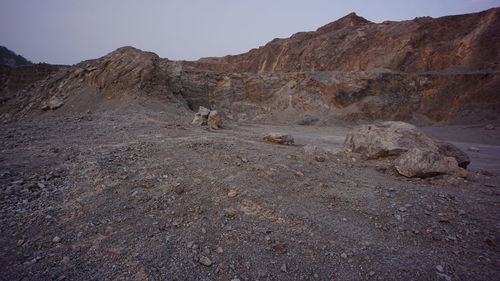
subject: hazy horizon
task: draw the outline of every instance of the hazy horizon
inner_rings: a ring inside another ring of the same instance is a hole
[[[0,44],[36,63],[43,62],[54,64],[73,64],[81,61],[100,57],[122,46],[133,46],[142,50],[154,52],[161,57],[176,60],[194,60],[204,57],[231,55],[243,53],[263,45],[275,38],[286,38],[297,32],[315,30],[352,12],[373,22],[409,20],[422,16],[437,17],[478,12],[500,6],[500,0],[437,0],[405,1],[391,0],[369,1],[354,0],[349,2],[335,0],[301,1],[296,0],[256,1],[227,0],[211,1],[193,0],[156,2],[151,0],[147,1],[119,0],[98,1],[54,0],[41,1],[31,0],[19,0],[15,1],[1,1],[0,6]]]

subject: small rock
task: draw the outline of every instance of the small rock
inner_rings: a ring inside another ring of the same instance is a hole
[[[238,192],[233,190],[232,190],[228,192],[227,197],[229,198],[233,198],[237,196],[238,196]]]
[[[398,210],[401,212],[406,212],[407,210],[407,208],[405,207],[400,207]]]
[[[489,124],[484,127],[486,130],[495,130],[496,129],[495,125],[491,124]]]
[[[472,152],[478,152],[481,150],[479,148],[475,147],[469,147],[468,150]]]
[[[305,145],[303,148],[302,148],[305,154],[311,155],[316,153],[316,152],[318,148],[317,146],[310,144]]]
[[[444,269],[442,265],[437,265],[436,268],[437,271],[443,273],[444,271]]]
[[[178,184],[173,187],[173,191],[178,195],[182,194],[183,192],[184,194],[184,188],[179,184]]]
[[[207,119],[207,124],[210,128],[214,129],[221,128],[222,126],[222,120],[221,115],[218,111],[214,110],[212,111],[210,111],[210,112]]]
[[[295,171],[294,174],[296,177],[304,177],[304,174],[303,173],[299,171]]]
[[[195,115],[195,117],[192,122],[192,124],[199,125],[199,126],[208,124],[207,123],[208,117],[210,113],[210,110],[204,107],[200,106],[198,111]]]
[[[321,156],[315,156],[314,159],[315,161],[320,162],[325,162],[325,158]]]
[[[286,273],[287,271],[287,265],[285,264],[283,264],[280,268],[281,271]]]
[[[70,257],[66,256],[64,256],[61,260],[61,264],[68,264],[70,261]]]
[[[227,217],[233,218],[236,217],[237,213],[237,211],[233,208],[226,208],[225,207],[224,212]]]
[[[269,134],[265,134],[261,139],[268,142],[275,143],[279,144],[290,145],[294,144],[294,139],[291,135],[279,133],[267,133]]]
[[[52,242],[57,243],[58,243],[62,240],[61,239],[59,236],[55,236],[52,240]]]
[[[312,116],[307,114],[302,117],[302,118],[297,121],[297,124],[300,125],[307,126],[312,125],[318,122],[319,120],[319,118],[315,116]]]
[[[437,274],[439,278],[438,280],[452,281],[452,278],[449,276],[445,274],[441,273],[437,273]]]
[[[375,275],[375,271],[370,271],[369,274],[370,278],[371,277]]]
[[[205,266],[209,267],[213,264],[211,260],[207,257],[203,256],[201,256],[199,260],[199,263]]]
[[[348,257],[346,253],[342,253],[341,256],[341,258],[346,259],[348,258],[346,257]]]
[[[63,100],[57,97],[52,97],[49,101],[42,105],[41,109],[45,111],[51,109],[49,110],[54,110],[64,105]]]
[[[217,247],[215,250],[216,253],[218,254],[222,254],[224,252],[222,248],[221,247]]]

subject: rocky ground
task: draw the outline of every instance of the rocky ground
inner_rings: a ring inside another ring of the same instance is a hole
[[[349,127],[337,126],[315,127],[311,126],[228,123],[221,130],[211,130],[190,124],[192,116],[176,110],[137,105],[118,111],[59,116],[39,121],[1,125],[0,184],[0,280],[499,280],[500,256],[497,239],[499,232],[499,174],[500,130],[487,131],[482,127],[453,126],[423,128],[427,132],[439,138],[453,141],[462,148],[477,147],[479,152],[467,151],[473,161],[468,179],[446,177],[418,180],[401,177],[384,162],[360,160],[356,155],[347,155],[339,150]],[[295,138],[295,145],[280,145],[259,141],[260,136],[269,132],[291,133]]]

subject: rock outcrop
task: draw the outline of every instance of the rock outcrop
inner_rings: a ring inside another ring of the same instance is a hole
[[[407,21],[393,22],[373,23],[353,13],[311,32],[299,32],[287,39],[275,39],[264,46],[240,55],[202,59],[196,62],[187,62],[188,65],[201,69],[234,72],[270,72],[274,73],[316,71],[366,71],[372,69],[386,69],[400,72],[461,71],[499,70],[500,54],[500,8],[495,8],[480,13],[436,18],[425,17]]]
[[[28,84],[23,80],[25,76],[22,72],[9,70],[0,76],[0,122],[9,122],[32,118],[41,114],[49,114],[38,110],[54,95],[63,98],[66,104],[79,103],[74,108],[83,108],[81,100],[88,100],[87,105],[109,99],[127,102],[139,98],[150,99],[154,98],[181,105],[187,109],[196,110],[201,106],[215,110],[230,120],[267,120],[275,122],[289,122],[293,120],[300,124],[321,124],[325,120],[340,119],[352,122],[379,120],[397,120],[419,124],[429,124],[435,122],[468,122],[499,119],[500,101],[497,94],[500,83],[498,61],[499,9],[492,9],[482,13],[433,19],[427,18],[401,22],[372,23],[352,14],[313,32],[299,33],[288,39],[275,40],[264,47],[242,55],[208,59],[195,62],[178,62],[160,58],[154,54],[125,46],[99,59],[85,61],[73,66],[60,69]],[[320,117],[309,119],[299,118],[306,115]]]

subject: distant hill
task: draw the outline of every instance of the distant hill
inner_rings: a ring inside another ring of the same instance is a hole
[[[0,65],[17,66],[26,65],[30,65],[33,63],[20,55],[18,55],[14,52],[3,46],[0,46]]]

